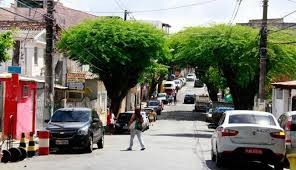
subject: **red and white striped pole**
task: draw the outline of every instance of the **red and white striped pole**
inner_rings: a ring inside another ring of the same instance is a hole
[[[39,155],[49,155],[49,141],[50,135],[49,131],[38,131],[39,143],[39,152],[38,150]]]

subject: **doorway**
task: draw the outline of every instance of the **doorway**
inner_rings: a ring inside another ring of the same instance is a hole
[[[4,84],[1,80],[0,82],[0,133],[2,133],[4,121],[3,122],[4,116],[3,118],[4,112]]]
[[[292,101],[292,111],[296,111],[296,96],[293,96]]]

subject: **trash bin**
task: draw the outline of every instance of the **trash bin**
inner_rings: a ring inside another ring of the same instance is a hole
[[[289,161],[290,165],[290,170],[296,170],[296,153],[290,153],[292,154],[287,154],[287,157]]]

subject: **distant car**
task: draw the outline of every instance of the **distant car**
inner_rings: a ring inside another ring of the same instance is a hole
[[[190,93],[188,94],[186,94],[184,98],[184,104],[194,104],[196,100],[196,94]]]
[[[201,80],[197,79],[194,81],[194,87],[200,88],[204,87],[204,84]]]
[[[175,94],[176,86],[175,82],[173,81],[167,81],[163,83],[163,87],[164,91],[167,95],[174,95]]]
[[[176,87],[176,88],[181,89],[182,85],[182,82],[179,80],[174,80]]]
[[[209,109],[207,113],[206,114],[206,122],[208,122],[212,123],[213,121],[212,117],[213,113],[213,109]]]
[[[83,149],[88,153],[92,152],[93,148],[93,144],[97,144],[98,148],[103,148],[104,140],[104,128],[100,119],[99,115],[94,111],[88,108],[63,108],[57,110],[52,116],[49,121],[46,129],[50,131],[51,136],[50,137],[50,149],[53,150],[69,148],[79,149]]]
[[[115,125],[115,132],[118,133],[123,133],[129,131],[129,129],[128,124],[131,118],[133,113],[135,112],[133,111],[126,111],[128,112],[119,113],[116,120]],[[143,129],[145,130],[149,129],[149,122],[148,118],[146,114],[146,112],[142,111],[141,110],[141,114],[142,116],[144,121],[143,126],[144,124]]]
[[[186,84],[186,78],[182,77],[178,79],[182,82],[182,86],[185,86]]]
[[[221,118],[219,122],[218,126],[212,136],[211,143],[211,157],[213,161],[215,161],[217,167],[221,167],[225,165],[229,161],[233,162],[238,160],[243,161],[259,161],[263,163],[275,165],[275,170],[283,170],[283,161],[285,153],[285,134],[284,130],[280,127],[275,118],[271,113],[255,111],[234,110],[232,111],[226,111]]]
[[[213,123],[218,123],[222,116],[222,115],[224,112],[234,110],[234,107],[227,107],[223,106],[219,106],[215,108],[212,110],[212,119]]]
[[[195,81],[196,77],[194,73],[190,73],[186,76],[186,80],[189,81]]]
[[[168,104],[168,98],[166,93],[158,93],[157,96],[157,100],[163,101],[161,102],[164,104]]]
[[[159,100],[149,100],[147,103],[147,107],[150,107],[154,109],[154,111],[158,114],[156,115],[161,115],[162,107],[162,102]]]

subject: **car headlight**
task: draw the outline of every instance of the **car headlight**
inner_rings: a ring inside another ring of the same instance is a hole
[[[87,135],[88,133],[88,128],[90,127],[87,126],[85,126],[81,128],[78,130],[78,135]]]

